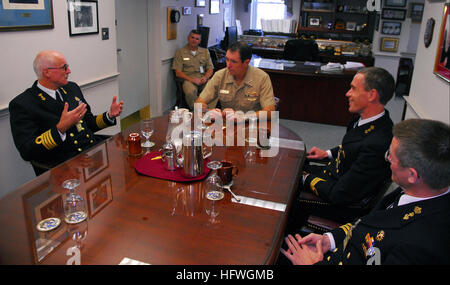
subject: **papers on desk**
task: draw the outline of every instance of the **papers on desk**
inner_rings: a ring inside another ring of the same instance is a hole
[[[147,263],[146,263],[136,260],[134,260],[126,257],[124,258],[123,258],[121,262],[120,261],[119,265],[151,265]]]
[[[345,69],[357,69],[364,68],[365,66],[365,65],[359,62],[357,62],[347,61],[347,62],[344,66]]]
[[[286,208],[286,204],[285,204],[274,202],[248,197],[242,196],[236,196],[240,199],[240,203],[234,198],[233,197],[231,201],[234,203],[244,204],[246,205],[264,208],[268,209],[273,210],[284,212]]]
[[[321,71],[324,72],[339,72],[343,70],[344,68],[344,66],[342,64],[338,63],[333,63],[329,62],[328,64],[321,66]]]

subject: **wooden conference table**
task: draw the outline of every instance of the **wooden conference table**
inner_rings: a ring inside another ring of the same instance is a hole
[[[225,191],[225,198],[216,203],[214,211],[217,215],[211,215],[203,197],[204,181],[188,183],[179,183],[138,174],[133,166],[138,157],[129,157],[126,143],[128,134],[139,129],[138,123],[84,153],[56,167],[22,186],[0,200],[0,264],[74,264],[78,256],[81,264],[109,264],[116,265],[128,259],[150,264],[271,264],[276,260],[283,238],[287,214],[297,186],[305,156],[304,144],[299,136],[280,125],[280,149],[275,157],[258,157],[252,164],[243,157],[247,147],[242,146],[222,147],[215,146],[210,160],[230,160],[240,169],[232,187],[236,195],[246,197],[241,203],[234,202],[229,192]],[[82,182],[76,190],[86,201],[88,218],[80,224],[70,225],[64,221],[64,200],[68,191],[61,186],[62,181],[76,177]],[[167,125],[167,116],[155,118],[155,132],[151,138],[156,144],[150,151],[157,151],[164,141]],[[42,219],[59,216],[61,223],[56,229],[46,232],[37,231],[36,226]],[[72,250],[77,244],[73,238],[86,232],[86,236],[81,241],[81,250],[79,256]],[[302,144],[303,148],[286,148],[281,146],[281,139]],[[284,211],[271,205],[286,206]]]

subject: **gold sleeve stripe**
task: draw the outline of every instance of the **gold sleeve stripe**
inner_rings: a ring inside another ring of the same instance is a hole
[[[321,181],[325,181],[324,179],[318,178],[317,177],[313,179],[310,184],[310,187],[314,193],[318,196],[319,196],[317,189],[315,187],[316,184]]]
[[[37,144],[41,144],[48,150],[50,150],[56,147],[57,145],[53,138],[52,139],[51,130],[48,130],[48,131],[44,133],[40,136],[36,138],[35,143]]]
[[[350,223],[348,223],[342,226],[339,227],[344,231],[344,233],[347,235],[350,230],[351,230],[352,226],[352,224]]]
[[[101,114],[96,117],[96,122],[97,126],[101,129],[108,127],[108,125],[104,122],[103,118],[103,114]]]

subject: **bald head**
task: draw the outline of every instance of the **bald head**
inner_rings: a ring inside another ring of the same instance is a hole
[[[38,53],[33,63],[33,68],[39,80],[43,77],[43,69],[55,66],[55,65],[58,61],[59,60],[63,59],[65,60],[63,55],[60,53],[56,51],[50,50],[45,50]]]

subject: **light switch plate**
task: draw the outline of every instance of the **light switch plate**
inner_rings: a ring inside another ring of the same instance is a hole
[[[102,28],[102,40],[108,40],[109,38],[109,28]]]

